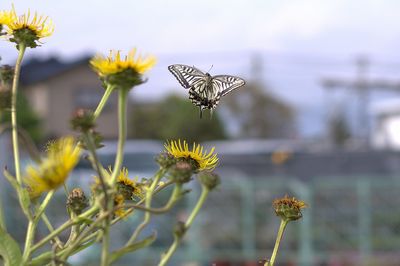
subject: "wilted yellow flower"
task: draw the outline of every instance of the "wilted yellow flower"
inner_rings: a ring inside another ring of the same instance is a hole
[[[14,42],[18,44],[23,44],[24,46],[33,48],[37,46],[37,41],[41,38],[47,37],[51,35],[54,31],[54,26],[51,20],[47,16],[39,15],[35,12],[32,18],[31,15],[30,10],[25,14],[17,16],[14,6],[11,12],[4,12],[4,20],[8,22],[3,24],[7,26],[8,33],[10,37],[10,41]]]
[[[38,166],[29,165],[26,169],[26,174],[24,181],[27,186],[31,196],[33,198],[40,196],[43,192],[52,190],[57,188],[64,183],[70,173],[79,161],[81,150],[77,144],[76,140],[72,137],[65,137],[53,142],[49,147],[48,145],[47,155]]]
[[[289,195],[285,195],[285,197],[273,200],[273,207],[277,216],[278,216],[285,220],[291,221],[300,219],[302,216],[301,210],[307,207],[307,204],[303,201],[299,200],[294,197],[291,198],[287,196]]]
[[[192,150],[190,150],[187,142],[183,140],[183,146],[180,140],[174,141],[167,142],[164,146],[167,152],[173,156],[177,159],[187,159],[190,163],[194,163],[193,167],[194,166],[196,170],[212,170],[217,166],[218,160],[217,154],[214,153],[215,147],[212,148],[208,154],[206,150],[203,153],[204,148],[200,144],[196,145],[194,142],[193,145]]]
[[[141,75],[153,67],[156,62],[156,58],[151,56],[145,58],[136,55],[136,49],[134,48],[129,52],[127,56],[121,57],[120,51],[111,50],[108,57],[101,55],[97,55],[91,59],[90,63],[92,67],[97,73],[105,82],[115,86],[119,88],[130,88],[134,86],[138,85],[144,82]]]

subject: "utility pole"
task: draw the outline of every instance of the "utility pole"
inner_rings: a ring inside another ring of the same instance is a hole
[[[396,81],[380,78],[372,79],[368,77],[368,71],[370,64],[370,62],[366,56],[361,56],[356,59],[356,75],[354,79],[349,79],[337,77],[322,78],[322,85],[326,90],[345,89],[356,92],[357,98],[357,111],[356,118],[357,116],[356,127],[357,125],[356,135],[367,144],[369,143],[370,131],[370,124],[368,114],[368,109],[370,102],[370,92],[374,90],[400,92],[400,81]]]

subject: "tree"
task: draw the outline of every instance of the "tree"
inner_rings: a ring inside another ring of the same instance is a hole
[[[31,138],[36,144],[40,143],[43,139],[43,132],[41,129],[41,120],[32,108],[23,93],[18,93],[17,97],[17,120],[18,126],[26,131]],[[1,122],[11,123],[11,112],[4,112],[1,118]]]
[[[151,104],[134,104],[132,109],[131,117],[133,126],[130,130],[130,137],[135,138],[147,138],[164,140],[169,139],[184,139],[190,142],[198,142],[216,139],[225,139],[226,135],[218,113],[214,112],[213,117],[209,118],[206,116],[201,119],[199,117],[199,109],[189,101],[176,95],[171,95],[159,103]]]
[[[27,100],[23,93],[17,93],[17,119],[18,127],[26,131],[31,138],[35,143],[39,143],[43,138],[43,133],[40,127],[41,122],[38,115],[34,111]],[[11,92],[12,80],[14,69],[6,65],[0,68],[0,123],[11,123],[11,114],[10,110],[11,102]]]
[[[265,138],[281,138],[290,137],[295,134],[294,115],[292,108],[286,104],[267,93],[261,85],[255,82],[250,82],[243,88],[241,88],[227,96],[221,102],[221,107],[226,109],[229,117],[238,128],[238,137]]]
[[[329,121],[328,128],[329,126],[329,135],[332,142],[335,146],[339,147],[343,147],[348,139],[350,139],[351,135],[350,129],[346,117],[345,113],[342,111],[337,111]]]

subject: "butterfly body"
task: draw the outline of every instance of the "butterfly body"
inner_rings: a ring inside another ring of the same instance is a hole
[[[173,74],[184,88],[189,89],[189,98],[192,102],[194,104],[200,108],[200,117],[203,109],[210,109],[211,111],[216,108],[219,102],[220,98],[235,89],[245,85],[245,81],[238,77],[226,75],[222,75],[212,76],[208,73],[204,73],[200,70],[194,67],[187,66],[187,65],[176,64],[168,67],[169,71]]]

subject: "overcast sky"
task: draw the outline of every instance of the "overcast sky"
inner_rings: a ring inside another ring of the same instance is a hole
[[[362,54],[368,55],[372,62],[371,75],[398,77],[400,66],[400,17],[398,13],[400,9],[400,0],[274,0],[244,1],[222,0],[185,1],[177,0],[163,1],[159,0],[133,1],[74,0],[64,1],[42,0],[0,0],[0,10],[9,9],[14,4],[18,13],[23,13],[29,8],[52,18],[56,27],[54,35],[45,39],[42,47],[29,51],[27,55],[58,55],[66,59],[75,58],[84,54],[96,52],[107,53],[109,49],[119,49],[125,51],[135,46],[141,51],[155,55],[160,59],[157,66],[149,75],[149,82],[137,95],[151,97],[163,95],[173,88],[180,89],[173,77],[165,70],[169,64],[180,63],[195,65],[204,70],[208,70],[213,65],[212,74],[236,74],[250,79],[251,59],[256,54],[263,58],[265,79],[273,93],[302,108],[323,105],[323,93],[317,81],[324,75],[352,75],[354,71],[352,63],[355,56]],[[0,44],[0,54],[5,62],[11,63],[16,55],[11,44],[3,41]]]

